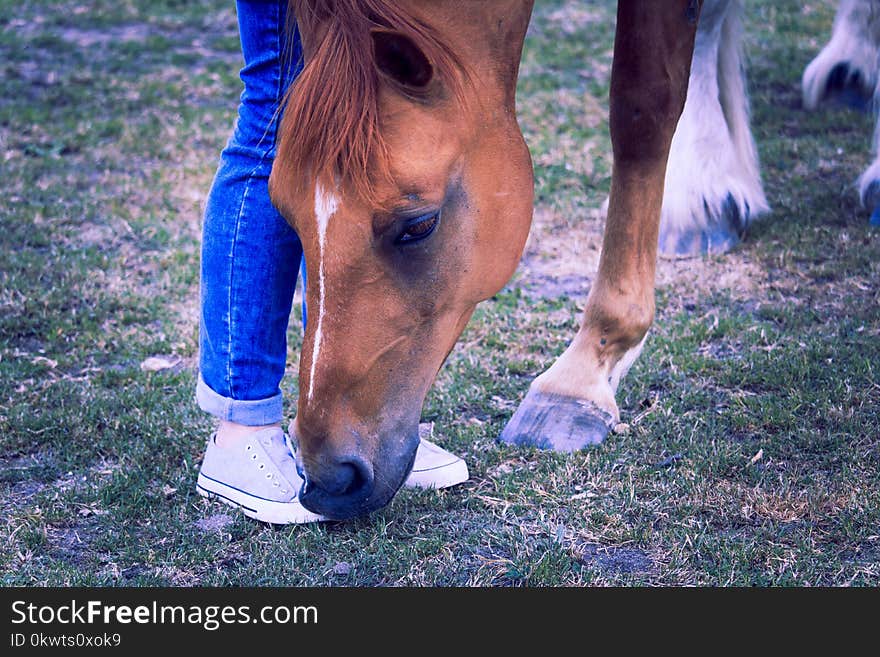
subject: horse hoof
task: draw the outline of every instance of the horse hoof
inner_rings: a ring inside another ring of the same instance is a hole
[[[725,253],[739,244],[750,219],[748,203],[746,204],[744,217],[732,195],[728,195],[722,206],[720,217],[709,217],[709,224],[704,227],[694,227],[675,230],[666,230],[661,233],[659,247],[662,254],[670,256],[687,257]]]
[[[871,209],[871,214],[869,220],[869,225],[880,227],[880,180],[874,180],[864,188],[862,199],[863,206],[868,209]]]
[[[571,452],[601,443],[615,425],[612,416],[592,402],[563,395],[530,390],[506,426],[498,440],[505,444],[534,447],[561,452]]]
[[[857,70],[852,70],[848,62],[842,62],[835,65],[828,76],[823,96],[823,100],[866,113],[871,111],[873,100],[873,95],[870,90],[866,89],[861,73]]]

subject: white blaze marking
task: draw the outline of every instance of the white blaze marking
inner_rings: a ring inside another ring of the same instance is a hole
[[[322,336],[322,325],[325,301],[324,262],[324,249],[326,234],[330,219],[338,209],[339,200],[334,194],[327,194],[322,185],[318,183],[315,190],[315,214],[317,222],[319,250],[319,272],[318,283],[319,287],[318,302],[318,315],[312,353],[309,382],[308,400],[312,399],[317,361],[321,346]]]

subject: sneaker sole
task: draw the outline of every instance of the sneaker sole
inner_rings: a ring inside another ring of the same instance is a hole
[[[325,518],[308,510],[297,501],[289,503],[276,502],[255,497],[222,483],[205,477],[200,473],[197,482],[197,493],[203,497],[220,501],[230,506],[239,508],[246,516],[264,522],[272,524],[301,524],[326,520]]]
[[[468,481],[469,473],[465,460],[458,459],[450,463],[422,470],[413,470],[405,482],[405,487],[440,489],[450,487]]]

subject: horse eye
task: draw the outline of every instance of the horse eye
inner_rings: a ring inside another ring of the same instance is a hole
[[[407,244],[423,240],[432,234],[438,225],[440,216],[439,211],[434,213],[415,218],[409,221],[396,241],[397,244]]]

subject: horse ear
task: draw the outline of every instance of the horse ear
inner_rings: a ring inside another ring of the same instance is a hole
[[[434,72],[431,63],[419,47],[408,37],[398,32],[380,29],[374,29],[371,33],[373,42],[374,58],[378,70],[406,89],[413,90],[425,90],[432,80]]]

